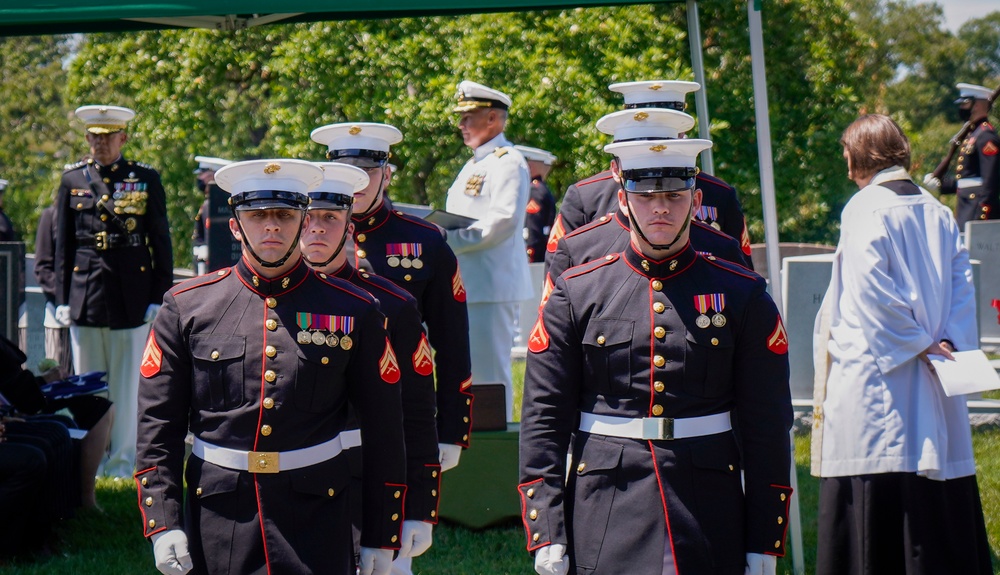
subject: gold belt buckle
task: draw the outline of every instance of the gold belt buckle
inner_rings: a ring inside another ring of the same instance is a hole
[[[104,250],[108,249],[108,234],[106,231],[102,231],[96,233],[94,237],[95,247],[96,250]]]
[[[253,473],[270,474],[279,472],[279,452],[258,452],[250,451],[248,454],[248,472]]]

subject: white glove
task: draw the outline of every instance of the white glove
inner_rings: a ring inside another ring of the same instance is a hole
[[[458,445],[452,444],[439,443],[439,461],[441,465],[441,471],[444,472],[457,466],[459,462],[462,451],[462,447]]]
[[[565,556],[566,547],[561,544],[552,544],[541,548],[536,551],[534,568],[538,575],[564,575],[568,574],[569,564]]]
[[[745,575],[775,575],[776,571],[776,556],[753,553],[746,553],[746,564]]]
[[[58,305],[55,310],[55,320],[63,327],[69,327],[71,322],[70,313],[70,306],[66,305]]]
[[[145,313],[144,318],[144,322],[149,323],[147,322],[152,322],[161,306],[160,304],[149,304]]]
[[[399,557],[416,557],[422,554],[429,549],[432,543],[432,533],[433,525],[424,521],[414,520],[403,520],[402,529],[401,547],[399,551]]]
[[[199,245],[193,247],[192,250],[195,260],[206,262],[208,258],[208,245]]]
[[[942,183],[940,179],[936,177],[931,173],[924,174],[923,183],[925,188],[930,191],[935,192],[939,191]]]
[[[361,547],[360,552],[360,566],[359,575],[390,575],[391,571],[393,556],[393,551],[388,549]]]
[[[157,533],[150,538],[153,544],[154,557],[157,569],[164,575],[183,575],[187,573],[194,567],[188,549],[188,538],[183,530],[176,529]]]

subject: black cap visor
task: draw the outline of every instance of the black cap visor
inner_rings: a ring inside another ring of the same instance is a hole
[[[696,184],[695,178],[698,172],[697,168],[642,168],[622,171],[623,188],[626,192],[635,193],[671,192],[693,190]]]
[[[257,190],[259,191],[245,192],[234,195],[230,198],[230,205],[237,211],[265,210],[270,209],[289,209],[302,210],[306,208],[309,202],[308,197],[300,193],[281,190]]]
[[[346,210],[350,208],[353,201],[353,197],[348,195],[330,192],[309,192],[310,201],[308,209],[311,210],[319,209],[328,210]]]

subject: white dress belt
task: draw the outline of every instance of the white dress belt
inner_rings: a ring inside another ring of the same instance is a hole
[[[647,440],[666,440],[696,437],[722,433],[732,429],[730,411],[705,416],[686,418],[631,418],[582,413],[579,427],[580,431],[608,436]]]
[[[330,440],[310,447],[282,452],[243,451],[214,445],[195,437],[193,441],[192,454],[205,461],[225,468],[256,473],[276,473],[311,466],[331,459],[337,456],[345,449],[360,445],[360,430],[350,430],[357,433],[344,432]]]
[[[983,185],[983,177],[964,177],[956,179],[956,184],[957,188],[962,189],[970,187],[977,187]]]

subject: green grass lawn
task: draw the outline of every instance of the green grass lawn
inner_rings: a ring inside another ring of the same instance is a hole
[[[7,575],[109,575],[156,574],[150,545],[142,538],[134,483],[101,480],[98,485],[98,498],[104,513],[84,512],[58,526],[55,554],[14,563],[0,563],[0,574]],[[426,554],[413,562],[416,575],[529,575],[533,573],[531,560],[524,550],[524,536],[519,523],[478,531],[472,531],[443,521],[434,531],[435,544]],[[994,566],[998,565],[1000,545],[1000,430],[979,431],[973,435],[977,461],[979,483],[991,546],[994,550]],[[796,459],[802,520],[806,573],[812,573],[815,561],[816,531],[816,514],[818,503],[818,480],[809,475],[809,440],[808,436],[796,438]],[[792,558],[786,557],[778,562],[778,574],[792,574]],[[516,384],[523,381],[523,363],[517,362],[514,371]],[[520,385],[515,386],[515,418],[519,417]]]

